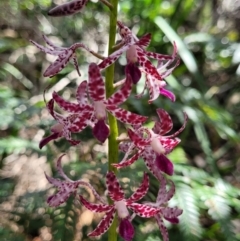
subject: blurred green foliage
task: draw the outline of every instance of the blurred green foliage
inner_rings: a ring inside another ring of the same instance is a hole
[[[173,41],[177,42],[181,64],[167,80],[169,88],[176,94],[177,100],[174,104],[162,97],[149,106],[147,102],[149,96],[145,96],[139,101],[132,96],[125,105],[131,110],[156,118],[155,108],[164,108],[173,116],[175,130],[179,129],[183,120],[183,110],[189,115],[189,121],[185,130],[181,135],[181,145],[169,156],[175,164],[175,174],[173,178],[176,185],[176,195],[170,204],[179,206],[184,210],[179,225],[169,226],[170,240],[207,241],[231,241],[240,240],[240,174],[239,144],[240,118],[240,50],[239,5],[239,1],[201,0],[119,0],[119,19],[127,24],[139,36],[148,32],[152,33],[152,41],[148,50],[171,54]],[[107,41],[108,9],[100,3],[89,2],[84,11],[71,17],[61,18],[49,18],[46,13],[54,4],[50,0],[40,1],[10,1],[2,0],[0,4],[1,11],[0,16],[0,109],[1,122],[0,157],[1,176],[0,205],[0,239],[5,241],[42,240],[89,240],[86,235],[92,229],[91,225],[80,225],[82,208],[71,199],[66,204],[56,209],[47,207],[45,200],[49,194],[48,186],[43,190],[29,190],[25,187],[23,194],[16,194],[20,176],[26,174],[22,168],[16,175],[6,171],[14,156],[17,167],[18,158],[25,156],[47,157],[47,165],[56,177],[55,160],[63,152],[71,151],[70,160],[63,168],[75,179],[82,177],[88,178],[101,193],[105,193],[103,178],[107,170],[106,155],[95,150],[100,147],[91,140],[91,133],[88,128],[80,136],[85,144],[81,149],[71,147],[63,140],[51,144],[40,152],[38,144],[43,135],[47,135],[53,121],[46,111],[42,93],[47,88],[47,96],[54,89],[69,98],[74,97],[76,85],[86,77],[87,64],[95,59],[82,51],[77,54],[83,77],[78,78],[71,63],[58,75],[51,79],[43,78],[42,74],[51,60],[29,43],[30,38],[43,45],[42,33],[52,37],[59,45],[68,46],[76,42],[83,42],[101,54],[105,53]],[[162,240],[158,228],[152,221],[135,218],[136,234],[134,240],[142,241]],[[129,195],[132,188],[138,185],[145,167],[142,160],[138,160],[132,167],[124,169],[119,173],[119,177],[130,179],[123,185]],[[149,192],[146,199],[154,201],[159,185],[152,177]],[[116,79],[120,79],[123,75],[124,58],[120,58],[116,67]],[[144,86],[140,82],[134,92],[140,92]],[[95,227],[99,219],[91,224]],[[105,240],[105,235],[100,240]]]

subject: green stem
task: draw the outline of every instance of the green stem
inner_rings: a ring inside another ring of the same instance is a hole
[[[114,171],[116,174],[116,168],[112,167],[111,163],[117,163],[118,161],[118,143],[116,138],[118,137],[118,127],[116,118],[110,114],[108,114],[108,119],[110,131],[110,134],[108,140],[108,170],[110,171]],[[113,47],[115,43],[116,30],[117,16],[117,12],[118,0],[111,0],[110,2],[113,6],[112,10],[110,14],[109,23],[109,44],[108,55],[110,55],[113,51]],[[106,69],[105,78],[106,96],[107,98],[111,96],[113,94],[114,90],[113,84],[114,82],[114,64],[113,64]],[[108,234],[108,241],[116,241],[117,239],[117,234],[116,230],[117,226],[117,220],[115,216],[113,223],[109,229]],[[112,203],[110,199],[109,201],[111,203]]]

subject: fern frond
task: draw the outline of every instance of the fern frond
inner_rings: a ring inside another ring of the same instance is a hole
[[[76,224],[78,215],[75,209],[74,204],[74,197],[70,197],[64,206],[59,207],[55,210],[53,210],[52,219],[52,230],[53,240],[56,241],[73,241],[76,229]]]
[[[201,223],[200,225],[199,217],[200,213],[199,212],[199,208],[197,204],[196,196],[194,196],[193,191],[190,187],[182,183],[177,186],[177,188],[176,197],[179,204],[179,208],[183,209],[183,213],[180,217],[180,221],[179,226],[182,231],[184,236],[186,240],[191,241],[195,241],[200,240],[202,232]]]

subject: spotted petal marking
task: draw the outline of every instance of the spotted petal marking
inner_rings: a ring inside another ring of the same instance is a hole
[[[107,105],[119,105],[126,101],[130,95],[130,94],[132,90],[132,82],[131,77],[127,72],[126,74],[126,79],[124,84],[121,89],[120,89],[113,94],[112,96],[107,99],[106,104]]]
[[[144,52],[147,57],[155,59],[160,61],[165,60],[173,60],[173,56],[169,55],[166,55],[153,52],[149,52],[144,50],[143,52]]]
[[[74,14],[82,10],[85,6],[88,1],[89,0],[74,0],[61,5],[55,7],[48,12],[48,15],[54,17],[65,16]]]
[[[58,56],[57,60],[56,60],[48,67],[44,73],[44,77],[52,77],[61,71],[71,59],[73,59],[74,65],[79,75],[80,75],[80,72],[78,66],[77,59],[75,53],[76,49],[81,48],[83,48],[88,51],[91,52],[89,48],[87,48],[84,44],[80,43],[76,43],[70,46],[69,48],[59,47],[54,44],[44,35],[43,36],[43,37],[45,41],[50,47],[44,47],[38,44],[34,41],[30,40],[34,45],[42,51],[49,54],[56,56]]]
[[[148,191],[149,185],[149,178],[147,174],[145,172],[144,175],[143,180],[141,184],[137,189],[131,196],[131,197],[127,199],[127,203],[132,203],[137,201],[141,199],[145,196]]]
[[[118,21],[117,22],[119,33],[124,40],[127,36],[132,35],[133,35],[132,31],[126,26],[122,23],[122,22]]]
[[[141,124],[147,120],[147,117],[136,114],[121,108],[114,105],[108,105],[107,104],[106,109],[120,121],[124,123],[134,125]]]
[[[55,179],[45,174],[46,177],[50,184],[51,184],[58,188],[58,192],[55,194],[50,196],[47,201],[50,206],[54,207],[58,206],[63,203],[68,199],[71,194],[75,193],[78,186],[79,186],[79,182],[67,181],[61,181],[57,179]],[[62,158],[62,157],[63,156],[59,157]]]
[[[52,77],[58,73],[63,69],[73,56],[74,54],[73,50],[69,49],[66,49],[62,51],[61,54],[59,54],[57,59],[47,68],[43,75],[45,77]],[[77,70],[79,73],[78,67]]]
[[[161,216],[162,215],[158,215],[158,214],[154,216],[156,220],[158,225],[163,238],[163,241],[169,241],[169,237],[167,229],[165,225]]]
[[[132,203],[127,206],[135,213],[141,217],[147,218],[152,217],[158,213],[160,209],[152,207],[148,205],[140,204],[136,203]]]
[[[108,172],[106,176],[106,182],[108,193],[108,194],[113,201],[119,201],[124,199],[124,193],[114,173],[112,172]]]
[[[80,132],[87,127],[87,120],[91,119],[92,113],[88,111],[83,111],[83,112],[79,114],[71,115],[68,117],[67,118],[69,121],[70,122],[69,126],[69,130],[74,133],[76,133]]]
[[[173,208],[169,207],[164,207],[161,211],[162,214],[164,218],[172,223],[178,223],[179,221],[178,216],[180,216],[182,214],[183,210],[176,207]]]
[[[166,186],[167,184],[166,179],[162,176],[161,175],[160,181],[160,185],[157,197],[156,202],[158,205],[159,206],[163,205],[163,204],[168,202],[173,196],[175,192],[175,186],[173,182],[171,181],[170,180],[171,185],[170,189],[168,192]]]
[[[89,118],[92,116],[92,112],[88,110],[89,109],[83,111],[79,114],[71,114],[68,116],[66,118],[54,111],[54,101],[52,98],[48,103],[47,105],[49,112],[53,117],[53,118],[57,120],[59,124],[51,130],[52,132],[57,133],[58,133],[58,137],[65,137],[72,145],[76,145],[80,143],[80,141],[74,140],[71,137],[71,132],[80,132],[85,128],[87,127],[87,120],[89,120],[84,118]]]
[[[128,129],[128,135],[131,140],[134,144],[136,146],[141,149],[144,149],[146,145],[149,145],[151,140],[150,139],[149,137],[145,138],[140,137],[136,132],[130,129]]]
[[[100,69],[100,70],[104,70],[105,69],[116,61],[122,54],[123,53],[129,49],[131,45],[124,45],[123,47],[113,53],[105,59],[98,65]]]
[[[155,125],[153,129],[154,132],[160,135],[163,135],[167,133],[172,130],[173,126],[173,124],[172,120],[170,116],[165,110],[161,109],[157,109],[156,111],[159,117],[159,121],[154,123],[156,124]]]
[[[111,165],[117,168],[121,168],[126,167],[132,164],[139,159],[140,156],[143,152],[143,150],[139,150],[141,151],[138,151],[138,153],[134,155],[130,158],[129,159],[116,164],[113,164]]]
[[[52,95],[53,98],[56,103],[63,109],[68,112],[73,113],[78,113],[82,110],[78,104],[72,103],[68,101],[67,101],[60,96],[54,91]]]
[[[101,204],[97,204],[88,202],[87,200],[82,197],[84,196],[79,195],[79,198],[82,204],[89,210],[93,212],[101,213],[102,212],[107,212],[111,210],[114,206],[115,205]]]
[[[129,142],[121,142],[119,145],[119,150],[123,152],[127,152],[129,149],[131,145],[131,143]]]
[[[145,54],[144,50],[138,46],[136,46],[136,52],[139,64],[140,64],[145,71],[147,73],[155,78],[159,80],[162,80],[162,78],[158,72],[155,66],[150,62]]]
[[[77,89],[76,96],[76,98],[80,107],[81,109],[81,107],[85,107],[88,103],[87,90],[87,85],[88,85],[87,81],[82,81],[84,82],[81,82]]]
[[[161,143],[165,150],[165,154],[167,155],[168,154],[179,144],[181,140],[178,138],[169,139],[169,138],[162,137],[160,140]]]
[[[149,46],[149,45],[151,41],[151,33],[148,33],[146,34],[139,39],[136,43],[136,45],[137,45],[142,48],[144,48],[148,46]]]
[[[100,70],[97,64],[93,63],[92,62],[89,66],[88,75],[89,73],[88,91],[90,98],[94,101],[101,101],[105,99],[105,89],[104,82],[101,76]]]
[[[181,128],[173,134],[172,135],[164,136],[168,138],[173,138],[180,134],[185,128],[188,120],[188,116],[184,111],[183,115],[184,113],[184,122]],[[176,137],[175,139],[177,139]]]
[[[113,206],[112,209],[107,212],[102,219],[98,225],[95,230],[88,234],[88,236],[93,237],[93,236],[97,236],[101,235],[106,232],[109,228],[113,221],[115,212],[115,208]]]

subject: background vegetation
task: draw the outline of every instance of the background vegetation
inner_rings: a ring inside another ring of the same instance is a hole
[[[161,97],[151,105],[147,105],[148,95],[139,101],[132,97],[127,104],[129,109],[156,118],[155,109],[160,107],[168,110],[173,117],[176,131],[184,120],[182,112],[186,111],[190,118],[187,127],[180,137],[182,141],[180,146],[170,155],[175,164],[175,172],[174,179],[177,191],[172,204],[181,207],[184,211],[179,224],[169,228],[171,241],[181,240],[194,241],[231,241],[240,240],[240,161],[239,157],[240,145],[240,64],[240,30],[239,25],[240,1],[200,0],[120,0],[119,9],[119,19],[125,22],[139,36],[151,31],[153,37],[149,50],[164,53],[172,53],[171,41],[176,41],[179,49],[179,54],[182,60],[180,65],[166,81],[177,96],[176,104]],[[48,87],[47,99],[53,90],[58,91],[68,98],[74,97],[76,87],[86,76],[87,63],[97,60],[81,50],[77,54],[82,73],[80,79],[71,64],[53,79],[43,78],[42,73],[53,59],[38,51],[28,40],[31,39],[43,45],[42,32],[60,45],[68,46],[76,42],[83,42],[103,55],[106,51],[108,10],[101,3],[89,2],[84,12],[71,17],[61,18],[52,18],[47,16],[47,10],[62,1],[38,0],[2,0],[0,4],[0,88],[0,167],[0,240],[8,241],[89,240],[86,235],[100,220],[100,215],[93,215],[71,199],[64,205],[58,208],[49,208],[46,203],[47,196],[54,191],[48,184],[44,176],[44,172],[57,177],[55,166],[57,157],[63,152],[68,153],[64,160],[64,170],[74,179],[84,178],[91,181],[100,193],[104,193],[104,175],[107,170],[105,151],[106,146],[101,146],[93,140],[89,128],[78,136],[84,141],[78,148],[71,147],[63,140],[52,143],[40,151],[37,145],[43,136],[49,134],[49,128],[54,122],[45,108],[42,93]],[[162,241],[158,227],[151,221],[135,218],[136,234],[134,240]],[[135,166],[123,170],[119,175],[126,189],[130,190],[137,186],[142,176],[142,171],[145,167],[142,161],[138,161]],[[154,201],[159,185],[152,177],[150,190],[146,198]],[[125,58],[120,58],[117,67],[116,79],[122,78]],[[139,92],[143,87],[140,83],[134,91]],[[98,239],[105,240],[105,235]]]

